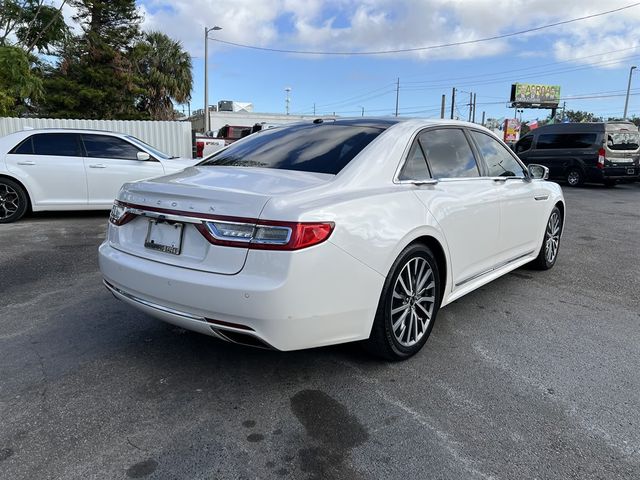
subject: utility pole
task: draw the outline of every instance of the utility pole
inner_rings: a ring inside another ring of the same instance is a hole
[[[397,78],[396,95],[395,116],[396,117],[398,117],[399,103],[399,77]]]
[[[363,105],[361,108],[361,116],[364,117],[364,113],[365,109]]]
[[[315,117],[316,113],[316,104],[314,101],[313,108],[313,114]]]
[[[210,130],[209,106],[208,93],[208,36],[209,32],[214,31],[218,31],[223,28],[216,26],[209,28],[205,26],[204,28],[205,34],[204,38],[205,42],[205,50],[204,54],[205,58],[204,67],[204,133]]]
[[[483,111],[482,114],[482,126],[485,126],[485,111]]]
[[[469,109],[469,113],[468,120],[470,123],[472,119],[473,99],[473,93],[470,93]]]
[[[440,118],[443,119],[444,119],[445,115],[445,107],[446,101],[446,97],[443,93],[441,103],[441,113]]]
[[[450,118],[453,120],[454,119],[454,115],[456,96],[456,89],[455,86],[452,90],[451,112]]]
[[[629,73],[628,86],[626,94],[625,104],[624,109],[623,120],[627,120],[628,106],[632,77],[633,70],[637,68],[636,66],[631,66]]]
[[[292,89],[291,87],[286,87],[285,90],[286,94],[285,105],[286,111],[286,115],[289,115],[290,113],[290,93]]]
[[[472,116],[472,122],[475,123],[476,119],[476,93],[474,93],[473,95],[473,99]]]

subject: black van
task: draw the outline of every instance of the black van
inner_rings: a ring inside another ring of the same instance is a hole
[[[618,180],[636,181],[640,174],[640,135],[637,128],[632,122],[614,122],[584,123],[565,123],[542,126],[528,133],[516,143],[514,150],[525,164],[539,164],[549,167],[549,178],[564,180],[571,186],[579,186],[586,182],[604,183],[609,186],[615,185]]]

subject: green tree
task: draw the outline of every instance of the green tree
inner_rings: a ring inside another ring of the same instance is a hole
[[[191,57],[183,49],[181,43],[160,32],[151,32],[146,34],[143,40],[134,47],[134,57],[140,80],[140,88],[142,92],[139,104],[140,109],[148,112],[151,118],[157,120],[169,120],[175,118],[174,103],[184,103],[190,100],[193,82]]]
[[[47,116],[68,118],[125,119],[143,118],[145,114],[136,109],[136,100],[141,94],[130,57],[133,45],[140,36],[140,26],[141,18],[136,8],[134,0],[71,0],[70,2],[77,10],[74,20],[80,24],[83,32],[79,37],[71,39],[63,48],[56,68],[47,69],[44,82],[46,94],[41,105],[43,111]]]
[[[598,120],[598,117],[594,114],[590,112],[582,111],[567,110],[564,114],[565,118],[569,120],[570,122],[575,123],[593,122]]]
[[[13,46],[0,46],[0,116],[18,116],[27,113],[30,109],[33,101],[40,97],[42,90],[42,80],[32,67],[30,57],[22,48]]]
[[[62,44],[69,34],[69,30],[62,14],[62,9],[67,0],[63,0],[58,7],[45,4],[45,0],[0,0],[0,45],[14,45],[23,47],[29,54],[34,50],[50,54]]]

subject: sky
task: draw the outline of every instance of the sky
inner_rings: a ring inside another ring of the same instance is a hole
[[[479,39],[515,32],[633,5],[631,0],[365,0],[137,0],[144,17],[143,31],[160,30],[180,42],[193,58],[194,85],[190,110],[203,109],[204,87],[204,27],[220,26],[223,30],[210,32],[209,49],[209,100],[213,104],[220,100],[251,102],[256,112],[285,113],[285,88],[290,87],[290,113],[314,114],[365,115],[389,115],[395,112],[397,83],[399,78],[399,115],[437,117],[440,113],[441,95],[446,94],[447,113],[450,113],[452,86],[458,89],[455,115],[467,119],[470,91],[477,94],[477,121],[485,110],[487,117],[514,116],[514,110],[507,107],[512,82],[559,85],[567,109],[589,111],[602,116],[622,116],[630,66],[640,63],[639,43],[640,5],[606,15],[502,39],[456,46],[378,55],[319,55],[280,53],[228,45],[219,41],[276,49],[330,52],[365,52],[417,48]],[[634,73],[629,109],[630,115],[640,115],[640,73]],[[546,117],[548,110],[526,109],[521,116],[526,120]]]

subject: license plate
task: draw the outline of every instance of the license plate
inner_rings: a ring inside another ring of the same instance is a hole
[[[183,224],[179,223],[171,223],[154,220],[149,220],[149,225],[144,247],[176,255],[180,255],[181,249],[183,228]]]
[[[635,172],[634,168],[628,168],[627,170],[627,174],[632,175],[635,173]]]

